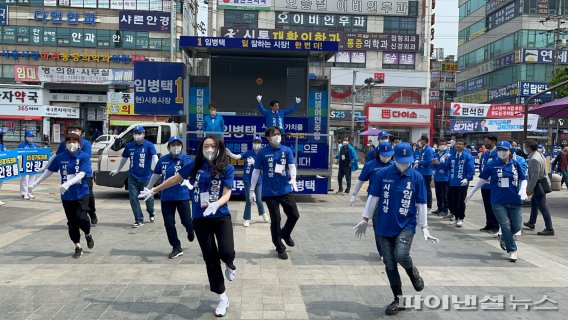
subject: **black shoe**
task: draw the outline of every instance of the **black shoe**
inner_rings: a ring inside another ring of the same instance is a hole
[[[500,246],[502,250],[507,251],[506,244],[505,246],[505,241],[503,239],[501,234],[498,234],[498,238]]]
[[[404,310],[404,308],[399,307],[399,302],[396,300],[393,301],[393,302],[386,307],[385,313],[388,315],[394,315],[398,314],[399,311]]]
[[[424,283],[423,279],[420,275],[416,267],[413,267],[412,270],[412,276],[411,278],[414,289],[418,292],[422,291],[424,287]]]
[[[295,246],[295,243],[291,237],[287,237],[289,238],[283,238],[284,241],[288,246],[293,247]]]
[[[522,224],[528,229],[531,230],[535,230],[535,224],[531,224],[530,222],[526,222]]]
[[[170,253],[168,257],[170,258],[168,259],[173,259],[182,255],[183,255],[183,250],[179,249],[173,249],[171,253]]]
[[[478,230],[481,232],[485,232],[487,233],[491,232],[492,229],[490,227],[486,226]]]
[[[443,210],[437,209],[437,210],[430,212],[433,214],[441,214],[439,213],[443,212]]]
[[[73,258],[77,259],[82,256],[83,252],[83,249],[79,247],[80,248],[75,248],[75,253],[73,254]]]
[[[543,231],[539,232],[537,232],[537,235],[548,236],[554,236],[554,230],[552,229],[544,229]]]
[[[287,255],[286,251],[281,251],[279,252],[278,253],[278,258],[283,260],[287,260],[288,259],[288,255]]]
[[[490,229],[489,233],[494,234],[498,233],[499,232],[499,228],[494,228],[496,229]]]
[[[189,241],[192,242],[193,242],[193,241],[195,238],[195,234],[193,229],[188,233],[188,237],[187,235]]]
[[[91,249],[94,247],[94,241],[92,235],[86,235],[85,237],[87,242],[87,246],[90,250]]]
[[[351,193],[350,192],[349,188],[348,190],[347,188],[344,193],[347,194]]]
[[[96,226],[98,222],[98,218],[96,216],[93,218],[91,218],[91,226],[94,227]]]

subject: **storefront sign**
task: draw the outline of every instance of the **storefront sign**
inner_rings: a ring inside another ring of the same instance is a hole
[[[430,124],[431,120],[431,113],[430,109],[426,108],[395,107],[394,107],[370,106],[368,109],[368,121],[371,123],[400,124]]]
[[[89,94],[82,94],[60,93],[50,93],[46,95],[49,102],[86,102],[103,103],[107,102],[107,95]]]
[[[0,106],[0,114],[14,116],[22,118],[29,117],[41,117],[64,118],[72,118],[76,119],[80,118],[80,108],[78,107],[56,106],[42,105],[10,104]]]
[[[339,51],[341,52],[337,52],[334,56],[330,58],[327,62],[344,63],[365,64],[366,62],[366,52],[362,51],[363,52],[353,51]]]
[[[416,16],[418,12],[418,1],[398,0],[329,0],[325,1],[317,0],[274,0],[275,11],[294,11],[309,12],[328,13],[351,14],[377,15],[390,16]]]
[[[453,73],[457,72],[457,63],[451,62],[442,62],[441,65],[441,71],[444,72],[449,72]]]
[[[38,72],[38,66],[16,65],[14,65],[14,80],[18,82],[40,82]]]
[[[78,12],[70,11],[66,12],[60,11],[48,11],[44,10],[36,9],[33,15],[33,20],[42,22],[45,24],[48,20],[52,24],[57,25],[61,25],[65,20],[68,25],[79,25],[80,20],[84,25],[90,25],[94,26],[98,22],[100,22],[100,18],[97,22],[97,19],[96,13],[92,12],[85,12],[82,14]]]
[[[390,65],[414,65],[415,63],[415,53],[409,53],[389,52],[384,52],[383,55],[383,64]]]
[[[493,60],[494,62],[494,70],[497,70],[515,64],[515,53],[510,53],[512,54],[509,54]]]
[[[554,63],[556,58],[556,50],[552,49],[522,49],[521,62],[530,63]],[[558,58],[559,64],[568,64],[568,50],[562,50]]]
[[[92,53],[87,52],[83,53],[75,52],[50,52],[28,51],[6,50],[2,50],[0,53],[0,57],[10,59],[19,60],[20,58],[28,60],[36,60],[70,62],[78,63],[81,62],[88,62],[117,63],[130,64],[131,62],[144,61],[146,57],[139,55],[116,55]]]
[[[367,32],[367,16],[361,15],[345,15],[325,14],[313,13],[291,12],[275,12],[275,23],[276,29],[286,29],[286,27],[294,27],[293,30],[306,28],[321,27],[318,29],[326,30],[330,28],[336,29],[339,28],[347,28],[353,31]]]
[[[3,25],[7,25],[9,24],[8,15],[9,17],[8,7],[6,4],[0,4],[0,26]]]
[[[520,118],[524,117],[524,105],[496,104],[484,104],[462,103],[451,103],[451,108],[450,117],[463,117],[486,118]]]
[[[119,11],[119,29],[122,30],[147,31],[162,32],[170,32],[171,24],[171,18],[170,13],[156,12],[127,11],[126,11]]]
[[[43,104],[43,89],[30,89],[12,88],[8,88],[2,87],[0,90],[0,106],[9,105],[18,105],[35,106],[39,106]]]
[[[39,77],[42,82],[77,83],[107,84],[111,82],[111,69],[80,68],[71,67],[67,68],[63,67],[39,67]]]
[[[471,120],[450,120],[450,132],[461,133],[484,132],[523,131],[524,129],[524,118],[514,118],[512,119],[493,119]],[[527,131],[533,131],[537,129],[538,115],[529,114]]]
[[[455,101],[465,103],[483,103],[487,101],[488,95],[488,90],[484,90],[469,94],[468,94],[455,98],[454,102]]]
[[[477,91],[483,89],[483,77],[481,76],[467,81],[465,85],[465,90],[466,94],[468,92]]]
[[[489,0],[486,5],[485,11],[486,15],[488,15],[492,13],[501,8],[507,4],[516,0]]]
[[[231,10],[262,10],[271,11],[271,0],[218,0],[218,9]]]
[[[49,6],[54,7],[58,5],[61,6],[83,8],[93,8],[119,10],[132,10],[171,11],[171,0],[44,0],[43,6]]]
[[[72,118],[76,119],[80,118],[80,108],[78,107],[53,106],[52,106],[43,106],[44,111],[43,114],[44,117],[61,118]]]
[[[515,83],[502,87],[496,89],[492,89],[488,91],[488,100],[490,101],[508,98],[515,97],[519,96],[518,82],[515,82]]]
[[[237,49],[267,50],[282,51],[323,51],[334,52],[338,51],[338,46],[337,42],[329,41],[302,41],[284,40],[262,39],[221,38],[217,37],[204,37],[182,36],[180,39],[180,47],[195,47],[214,48]]]
[[[182,63],[158,62],[137,62],[134,66],[134,89],[135,87],[134,100],[135,108],[137,114],[163,115],[182,115],[184,112],[184,103],[183,87],[184,71],[185,65]]]
[[[528,97],[548,89],[548,83],[546,82],[519,82],[519,96],[526,96]],[[549,97],[553,94],[550,92],[548,92],[544,94],[540,97],[545,97],[547,96]]]
[[[134,115],[134,93],[116,92],[109,92],[107,96],[108,96],[107,109],[109,114],[114,115]]]
[[[522,14],[522,9],[520,5],[520,1],[515,1],[489,15],[487,19],[488,23],[487,31],[494,29],[519,16]]]

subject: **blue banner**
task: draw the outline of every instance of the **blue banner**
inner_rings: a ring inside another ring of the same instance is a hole
[[[209,97],[209,87],[189,87],[189,103],[188,122],[187,120],[188,127],[188,131],[201,131],[203,128],[203,120],[204,114],[208,113]],[[189,148],[191,146],[190,141],[199,141],[203,137],[193,133],[189,133],[187,139]],[[191,147],[197,147],[195,144]]]
[[[293,192],[296,194],[327,194],[328,186],[328,178],[306,178],[298,177],[297,182],[298,192]],[[234,180],[232,188],[232,194],[240,195],[244,194],[244,183],[242,179],[238,178]]]
[[[18,178],[20,175],[18,153],[14,150],[8,151],[0,152],[0,182],[6,181],[11,179]]]
[[[328,122],[328,95],[327,91],[323,91],[309,90],[308,111],[308,132],[314,134],[314,136],[309,136],[307,140],[314,142],[327,142],[327,136],[325,136],[328,131],[327,120]],[[321,136],[322,133],[324,136]]]
[[[236,49],[264,50],[285,51],[316,51],[337,52],[339,43],[335,41],[282,40],[266,39],[236,38],[210,37],[182,36],[180,39],[180,47],[192,47],[213,48]]]
[[[0,25],[8,25],[8,5],[6,4],[0,4]]]
[[[13,149],[17,152],[19,161],[20,173],[22,175],[28,175],[37,174],[41,173],[40,170],[44,165],[46,165],[50,157],[51,152],[49,148],[27,148],[25,149]]]
[[[147,115],[183,115],[184,111],[183,81],[184,81],[184,63],[158,62],[134,62],[134,87],[135,89],[134,98],[136,114]]]

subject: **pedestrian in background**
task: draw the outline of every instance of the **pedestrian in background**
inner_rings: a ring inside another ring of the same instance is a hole
[[[449,156],[449,152],[446,139],[440,139],[438,143],[438,149],[434,156],[432,161],[433,165],[436,198],[437,202],[437,210],[431,213],[436,214],[441,217],[444,217],[448,215],[449,206],[448,202],[449,178],[449,171],[440,162],[442,158],[446,158]]]
[[[206,136],[210,135],[214,135],[220,139],[224,139],[223,133],[225,129],[224,120],[222,116],[217,113],[216,105],[212,102],[209,106],[209,115],[205,115],[203,121],[203,130]]]
[[[563,146],[562,151],[558,153],[558,154],[552,162],[551,167],[556,169],[557,172],[559,172],[562,178],[561,182],[561,186],[562,188],[562,184],[566,184],[567,189],[568,187],[568,146]]]
[[[420,151],[418,157],[415,161],[414,165],[417,170],[423,177],[425,182],[427,195],[427,203],[428,213],[431,213],[432,205],[432,195],[431,186],[433,171],[433,165],[432,161],[434,157],[434,150],[430,147],[429,142],[429,138],[423,134],[418,141],[418,145],[420,146]]]
[[[349,194],[351,185],[351,173],[358,169],[358,158],[357,153],[354,147],[349,144],[349,140],[346,136],[343,140],[343,143],[336,157],[338,160],[339,169],[338,170],[338,194],[343,192],[343,178],[345,177],[347,186],[344,193]]]
[[[29,174],[24,175],[22,172],[22,175],[20,179],[20,193],[23,199],[28,200],[36,198],[31,192],[29,188],[30,185],[34,184],[37,176]],[[31,130],[25,130],[25,140],[21,142],[18,146],[18,148],[28,149],[31,148],[39,148],[39,146],[34,142],[36,135],[35,131]]]

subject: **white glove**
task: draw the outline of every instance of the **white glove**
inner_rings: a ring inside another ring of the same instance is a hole
[[[31,193],[34,188],[38,185],[37,181],[35,181],[29,185],[28,186],[28,192]]]
[[[262,98],[261,94],[260,96],[259,94],[256,98],[257,102],[261,102]]]
[[[185,179],[181,184],[181,186],[186,186],[189,190],[193,190],[194,186],[191,184],[190,184],[189,180]]]
[[[356,195],[352,194],[349,201],[351,207],[354,207],[356,200]]]
[[[469,181],[467,179],[463,179],[462,181],[461,179],[461,186],[467,186],[469,185]]]
[[[250,167],[251,166],[255,164],[255,161],[253,157],[248,157],[247,159],[247,163]]]
[[[63,194],[68,190],[71,185],[69,182],[66,182],[64,183],[58,187],[58,191],[62,194]]]
[[[109,175],[112,176],[114,176],[120,171],[117,169],[113,170],[112,170]]]
[[[420,162],[417,160],[414,162],[414,168],[417,168],[418,167]]]
[[[256,194],[254,190],[249,190],[249,193],[250,197],[249,197],[252,204],[256,205]]]
[[[298,192],[297,183],[295,179],[291,179],[289,182],[292,187],[292,188],[294,192]]]
[[[518,194],[519,195],[521,200],[523,201],[527,199],[528,197],[527,192],[526,194],[526,190],[520,190]]]
[[[218,210],[219,206],[220,206],[218,201],[216,201],[212,203],[208,203],[208,205],[204,212],[203,211],[203,216],[205,217],[209,215],[213,214]]]
[[[297,98],[296,96],[295,101],[298,105],[301,101],[302,100],[298,97]]]
[[[439,243],[439,239],[431,236],[429,232],[429,229],[425,228],[423,228],[422,231],[423,236],[425,241],[435,243]]]
[[[141,191],[140,195],[137,197],[140,199],[144,199],[144,201],[147,201],[153,197],[156,193],[151,190],[153,189],[148,189],[146,186],[143,191]]]
[[[366,239],[366,231],[368,224],[368,222],[364,220],[361,220],[354,228],[353,226],[354,233],[356,238],[362,239],[364,236]]]
[[[464,203],[466,203],[470,200],[474,193],[472,189],[467,195],[464,201]]]

